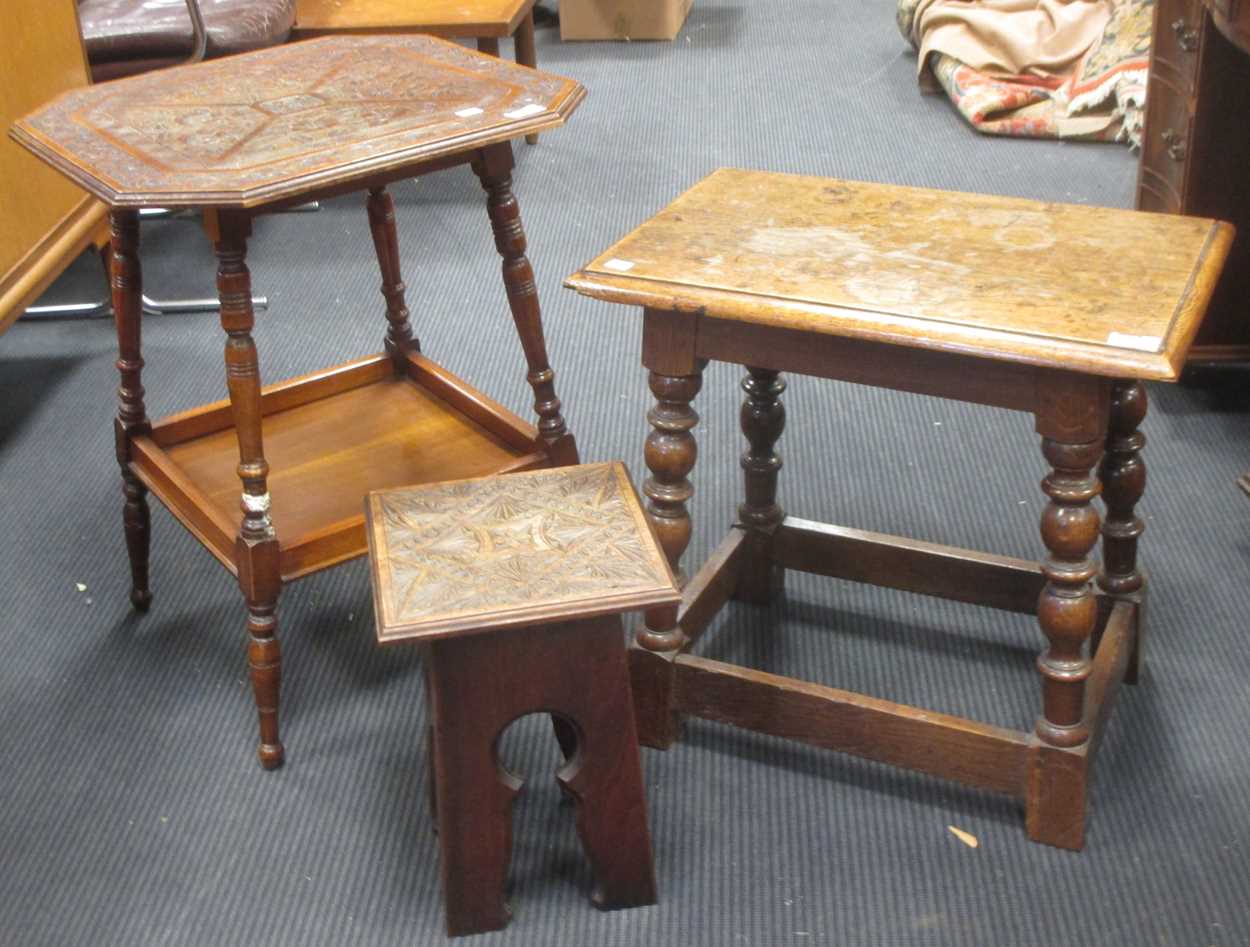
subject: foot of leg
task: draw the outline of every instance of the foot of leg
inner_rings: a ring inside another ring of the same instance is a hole
[[[132,577],[132,586],[130,597],[133,607],[142,612],[146,612],[152,600],[149,584],[150,516],[147,500],[147,489],[129,470],[123,469],[123,488],[125,496],[125,503],[123,516],[126,541]]]

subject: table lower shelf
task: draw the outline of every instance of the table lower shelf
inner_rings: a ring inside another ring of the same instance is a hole
[[[365,553],[363,501],[368,491],[547,466],[551,462],[535,428],[423,356],[408,355],[400,374],[388,354],[375,356],[265,388],[262,395],[264,453],[270,468],[271,517],[279,540],[281,576],[285,582]],[[131,437],[131,470],[230,571],[237,573],[235,543],[241,517],[238,444],[229,401],[222,401],[155,422],[150,433]]]

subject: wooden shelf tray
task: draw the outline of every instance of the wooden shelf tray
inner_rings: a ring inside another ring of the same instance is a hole
[[[379,355],[267,387],[262,394],[264,453],[270,468],[271,517],[280,542],[282,578],[285,582],[365,553],[363,501],[368,491],[547,466],[549,461],[535,428],[421,355],[408,355],[401,375],[388,355]],[[130,464],[137,476],[226,567],[237,574],[235,542],[241,517],[237,442],[228,400],[169,417],[154,424],[150,435],[133,437]]]

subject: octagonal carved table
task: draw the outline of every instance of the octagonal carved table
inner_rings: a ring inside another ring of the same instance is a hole
[[[513,139],[560,126],[585,95],[577,82],[525,69],[432,36],[328,37],[68,92],[13,126],[15,139],[109,205],[111,220],[110,278],[120,353],[116,445],[124,485],[124,520],[135,608],[148,609],[149,490],[238,578],[246,602],[250,673],[259,715],[261,764],[273,768],[284,759],[278,726],[280,666],[276,605],[283,584],[366,552],[362,498],[372,489],[578,462],[575,443],[564,422],[545,348],[539,305],[511,177]],[[468,163],[483,185],[509,304],[528,366],[538,424],[529,424],[424,356],[408,319],[389,182]],[[387,328],[383,353],[262,389],[245,250],[254,215],[352,191],[367,191],[368,218],[381,271]],[[229,399],[151,422],[143,405],[138,211],[144,206],[200,209],[215,249]]]

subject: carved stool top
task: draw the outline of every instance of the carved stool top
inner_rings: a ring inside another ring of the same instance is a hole
[[[426,35],[324,37],[68,91],[14,125],[12,136],[112,207],[175,206],[249,207],[360,179],[422,161],[441,158],[559,126],[586,94],[578,82],[529,69]]]
[[[700,312],[708,316],[1119,377],[1175,379],[1198,328],[1233,235],[1232,226],[1206,219],[723,168],[709,176],[567,280],[567,285],[588,296],[659,309]]]
[[[678,603],[680,596],[665,558],[645,518],[623,464],[616,462],[520,473],[373,492],[365,503],[379,642],[445,637],[505,627],[580,618]]]

